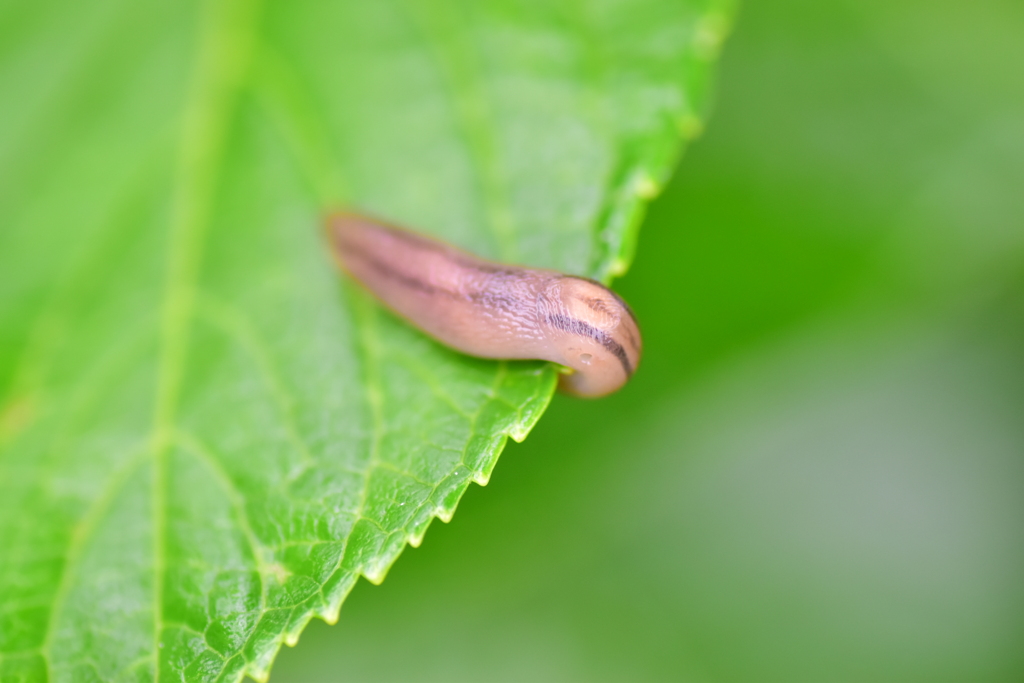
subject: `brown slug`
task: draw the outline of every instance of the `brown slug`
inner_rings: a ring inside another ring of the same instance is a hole
[[[620,388],[635,372],[641,353],[640,332],[632,312],[622,299],[597,281],[546,270],[512,266],[486,261],[438,241],[349,212],[330,215],[325,224],[338,265],[393,311],[438,340],[466,354],[487,358],[548,360],[574,370],[560,377],[560,390],[585,398],[603,396]]]

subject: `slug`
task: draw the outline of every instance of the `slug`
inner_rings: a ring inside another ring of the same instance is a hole
[[[508,359],[544,359],[573,370],[560,376],[559,387],[565,392],[584,397],[599,397],[619,389],[634,374],[641,356],[640,332],[632,311],[620,297],[596,281],[548,270],[511,266],[487,261],[432,239],[352,213],[339,213],[329,216],[325,226],[338,265],[388,307],[436,339],[461,352],[478,357]]]

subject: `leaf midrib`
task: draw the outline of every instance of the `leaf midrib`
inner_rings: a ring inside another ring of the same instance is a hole
[[[178,400],[186,362],[188,337],[195,301],[203,241],[231,115],[247,69],[256,32],[258,0],[222,0],[208,5],[200,24],[200,38],[192,85],[183,110],[181,139],[171,216],[166,278],[160,324],[156,393],[150,449],[152,459],[153,587],[153,639],[154,681],[160,680],[160,640],[163,629],[163,598],[166,557],[167,456],[174,443]]]

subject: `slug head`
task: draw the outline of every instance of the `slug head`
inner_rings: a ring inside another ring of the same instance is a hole
[[[584,278],[562,276],[552,280],[546,287],[539,307],[554,355],[561,357],[558,362],[575,371],[560,378],[560,389],[567,393],[585,397],[597,397],[616,391],[630,378],[640,361],[641,351],[640,332],[632,312],[622,299],[601,284]]]

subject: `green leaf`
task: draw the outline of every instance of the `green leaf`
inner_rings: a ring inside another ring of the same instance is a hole
[[[0,677],[4,680],[237,680],[245,674],[264,680],[281,642],[293,643],[313,615],[332,621],[358,575],[379,582],[406,543],[418,544],[434,516],[448,519],[469,482],[485,483],[508,436],[522,440],[551,399],[556,373],[547,363],[478,361],[447,350],[399,321],[337,275],[318,228],[330,207],[354,206],[449,240],[484,256],[609,279],[628,266],[642,205],[662,185],[685,138],[699,131],[712,60],[728,23],[730,5],[722,0],[587,1],[576,4],[511,2],[144,2],[121,0],[69,3],[51,1],[0,5],[0,601]]]

